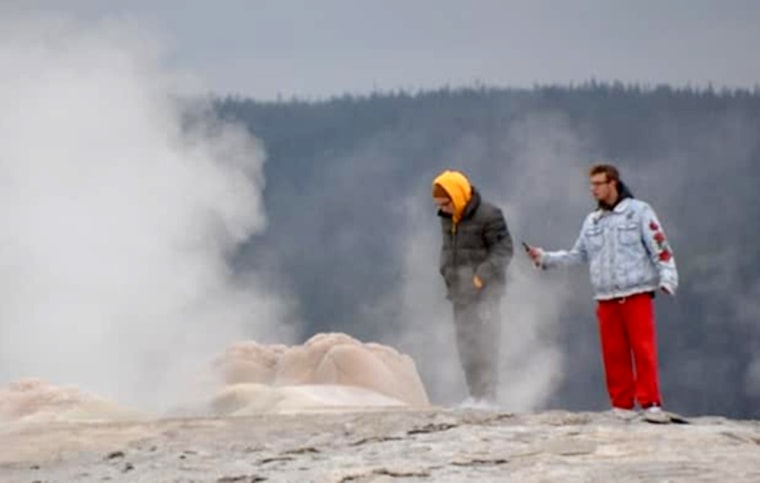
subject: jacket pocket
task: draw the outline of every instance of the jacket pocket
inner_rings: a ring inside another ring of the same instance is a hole
[[[456,271],[456,278],[455,289],[460,300],[467,301],[471,301],[476,300],[480,291],[474,284],[473,279],[475,273],[474,267],[468,266],[459,266]]]
[[[604,243],[603,229],[599,228],[591,228],[587,229],[584,235],[588,249],[593,252],[600,251]]]
[[[617,234],[619,243],[623,245],[632,245],[638,243],[640,240],[638,226],[634,224],[630,224],[617,227]]]

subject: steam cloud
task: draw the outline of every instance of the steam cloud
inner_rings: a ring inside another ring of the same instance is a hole
[[[291,335],[284,321],[291,306],[267,291],[260,279],[236,277],[227,261],[238,245],[267,226],[262,201],[264,152],[259,143],[240,127],[219,122],[202,102],[187,102],[188,78],[165,68],[160,45],[150,34],[123,20],[84,25],[58,16],[34,17],[5,16],[0,22],[0,181],[0,284],[4,298],[0,310],[0,384],[28,375],[66,384],[73,383],[123,403],[165,407],[199,366],[233,340],[286,341]]]

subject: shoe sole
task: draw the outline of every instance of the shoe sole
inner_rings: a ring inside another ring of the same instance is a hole
[[[654,424],[690,424],[688,420],[679,415],[675,413],[663,411],[662,413],[656,414],[644,414],[643,416],[645,421]]]

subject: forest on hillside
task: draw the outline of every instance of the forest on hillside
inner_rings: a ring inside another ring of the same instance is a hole
[[[675,299],[656,298],[662,387],[666,405],[688,414],[716,414],[760,418],[760,197],[760,91],[648,87],[594,82],[574,87],[551,86],[520,90],[484,87],[338,97],[313,103],[296,99],[271,103],[231,96],[214,100],[220,116],[243,123],[262,143],[266,152],[264,201],[269,222],[265,232],[248,241],[236,255],[235,266],[242,274],[251,269],[265,274],[272,286],[290,294],[298,304],[303,339],[321,331],[342,331],[362,339],[391,343],[415,357],[434,400],[457,399],[434,372],[439,359],[456,360],[456,354],[443,346],[437,353],[424,345],[451,324],[437,271],[438,225],[429,192],[431,179],[444,167],[465,171],[485,197],[503,207],[513,236],[550,249],[568,248],[576,238],[583,216],[593,208],[586,177],[589,164],[603,160],[617,164],[635,196],[653,204],[673,245],[682,283]],[[590,287],[585,267],[557,273],[535,273],[518,250],[510,266],[510,293],[504,305],[504,389],[533,387],[521,379],[526,373],[546,380],[539,406],[599,410],[606,406]],[[411,325],[417,337],[398,338]],[[524,344],[534,349],[523,355]]]

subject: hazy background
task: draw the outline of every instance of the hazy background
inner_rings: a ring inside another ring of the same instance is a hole
[[[465,169],[484,196],[504,209],[513,237],[554,249],[572,245],[584,215],[592,208],[585,172],[592,161],[608,158],[619,164],[633,192],[654,205],[673,244],[683,284],[676,299],[658,298],[662,383],[666,404],[682,412],[757,417],[760,398],[759,260],[757,246],[760,105],[754,49],[760,43],[756,2],[478,2],[351,3],[265,2],[142,2],[9,2],[0,7],[0,207],[0,274],[5,300],[0,309],[0,384],[28,375],[78,385],[124,402],[161,407],[176,401],[183,382],[230,341],[245,338],[293,343],[322,331],[343,331],[360,338],[391,344],[414,356],[435,403],[455,404],[465,398],[448,307],[437,268],[439,227],[429,195],[431,178],[442,168]],[[512,410],[607,408],[587,268],[536,273],[518,249],[509,271],[510,283],[503,309],[502,404]],[[566,87],[514,88],[585,81],[593,77],[610,82]],[[660,83],[701,88],[674,89]]]
[[[317,3],[307,0],[227,0],[216,3],[200,0],[109,0],[4,0],[5,8],[29,11],[62,11],[91,22],[104,18],[136,18],[165,40],[167,62],[202,78],[207,88],[218,93],[236,93],[261,99],[282,97],[322,98],[347,92],[355,94],[404,88],[410,90],[481,83],[531,88],[534,83],[579,83],[592,78],[636,82],[751,87],[760,80],[760,65],[752,60],[760,40],[760,4],[752,0],[572,0],[475,0],[464,3],[458,0],[322,0]]]

